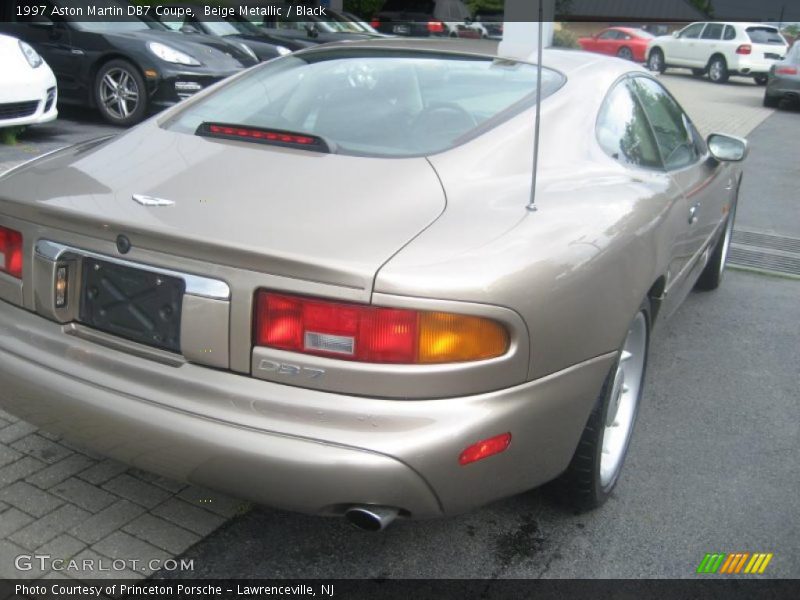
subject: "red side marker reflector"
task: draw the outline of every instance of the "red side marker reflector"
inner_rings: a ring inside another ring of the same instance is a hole
[[[293,147],[302,147],[321,152],[329,152],[330,148],[324,140],[318,137],[294,132],[228,124],[203,122],[196,131],[196,135],[248,141]]]
[[[511,441],[511,433],[505,433],[478,442],[468,447],[462,451],[459,457],[459,464],[463,466],[503,452],[507,449]]]

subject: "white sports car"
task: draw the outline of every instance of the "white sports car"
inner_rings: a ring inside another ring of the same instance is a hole
[[[0,128],[22,125],[30,125],[48,122],[57,118],[57,85],[53,72],[43,59],[29,44],[14,37],[0,34],[0,63],[3,67],[0,71]]]

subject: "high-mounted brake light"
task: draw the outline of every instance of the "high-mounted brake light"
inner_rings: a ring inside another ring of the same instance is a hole
[[[269,129],[231,124],[202,122],[195,132],[199,136],[238,140],[243,140],[261,143],[294,147],[301,147],[320,152],[331,152],[328,144],[321,137],[274,129]]]
[[[504,452],[509,446],[512,438],[511,433],[505,433],[478,442],[471,445],[461,452],[459,456],[459,464],[462,466],[481,460],[490,456]]]
[[[375,363],[412,364],[433,364],[482,360],[496,357],[506,353],[509,347],[509,334],[501,324],[486,318],[458,314],[400,309],[331,301],[259,291],[256,298],[255,319],[255,345],[346,360]]]
[[[442,21],[434,20],[427,23],[427,28],[430,33],[444,33],[444,24]]]
[[[776,74],[787,75],[797,75],[799,71],[797,67],[778,67],[775,72]]]
[[[23,261],[22,234],[15,230],[4,227],[0,227],[0,271],[19,279],[22,279]]]
[[[752,46],[749,44],[741,44],[736,50],[736,54],[743,55],[750,55],[752,51]]]

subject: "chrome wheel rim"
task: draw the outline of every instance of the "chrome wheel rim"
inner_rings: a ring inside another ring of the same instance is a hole
[[[729,246],[731,241],[734,224],[735,206],[736,205],[732,204],[729,211],[729,216],[726,224],[719,266],[719,274],[721,276],[725,268]]]
[[[603,433],[600,463],[600,483],[605,488],[614,482],[620,470],[625,455],[632,430],[641,391],[644,372],[647,341],[647,326],[644,312],[639,312],[630,327],[623,347],[612,385]]]
[[[120,68],[114,68],[107,71],[102,78],[100,84],[100,100],[105,109],[112,117],[122,120],[127,118],[136,111],[139,104],[139,90],[137,82],[127,70]]]

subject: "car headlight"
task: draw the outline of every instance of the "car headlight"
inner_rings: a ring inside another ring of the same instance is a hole
[[[25,57],[27,61],[32,68],[37,68],[41,66],[44,62],[41,56],[30,45],[25,42],[20,40],[19,45],[21,51]]]
[[[170,46],[157,42],[148,42],[147,47],[157,57],[166,62],[185,65],[198,66],[201,64],[198,60]]]
[[[239,47],[247,54],[253,59],[257,61],[259,60],[257,56],[253,50],[248,46],[244,43],[238,43]]]
[[[285,56],[292,53],[293,52],[289,49],[283,46],[278,45],[280,46],[276,46],[277,53],[281,56]]]

